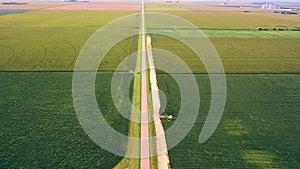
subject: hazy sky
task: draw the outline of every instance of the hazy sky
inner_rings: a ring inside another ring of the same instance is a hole
[[[179,0],[182,2],[296,2],[300,3],[300,0]],[[103,1],[107,2],[111,1],[112,2],[138,2],[142,0],[90,0],[91,2],[96,1]],[[26,2],[31,1],[65,1],[63,0],[0,0],[0,2],[15,1],[22,2],[22,1]],[[163,2],[166,0],[146,0],[144,1],[157,2]]]
[[[179,1],[186,2],[300,2],[300,0],[181,0]],[[155,1],[153,2],[158,1],[163,2],[166,0],[144,0],[147,1]],[[101,1],[102,1],[104,0],[99,0]],[[98,0],[94,0],[97,1],[98,1]],[[119,0],[114,0],[117,1]],[[140,0],[135,0],[138,1]]]

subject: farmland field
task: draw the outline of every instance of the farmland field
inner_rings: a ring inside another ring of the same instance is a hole
[[[198,137],[208,110],[210,94],[208,77],[204,74],[197,74],[196,76],[201,94],[201,105],[200,114],[195,125],[186,138],[169,153],[172,168],[226,168],[234,166],[238,168],[269,168],[273,167],[284,168],[299,168],[299,149],[297,144],[300,140],[298,136],[299,132],[298,103],[299,97],[298,86],[300,79],[298,74],[227,74],[228,89],[227,104],[221,124],[212,138],[205,144],[198,144]],[[1,167],[22,167],[74,167],[83,166],[111,168],[122,159],[105,151],[91,141],[83,131],[78,122],[73,107],[71,92],[72,72],[53,72],[49,73],[43,72],[1,72],[0,77],[2,82],[0,87],[2,95],[0,104],[1,110]],[[105,117],[115,129],[122,133],[127,134],[128,121],[121,117],[113,106],[110,96],[110,83],[111,73],[98,73],[97,83],[98,103],[103,112]],[[176,117],[176,112],[178,104],[178,92],[166,92],[170,91],[176,91],[176,83],[166,74],[158,74],[159,88],[164,91],[171,102],[167,105],[166,112],[172,114]],[[166,128],[173,122],[163,121]]]
[[[0,86],[1,91],[0,106],[1,123],[0,144],[0,164],[1,168],[17,168],[21,167],[28,168],[55,168],[59,167],[76,168],[81,166],[101,168],[113,168],[122,158],[109,153],[98,146],[85,134],[79,123],[73,106],[72,93],[72,72],[1,72],[0,77],[1,81]],[[113,103],[110,94],[110,84],[112,73],[98,73],[96,85],[99,86],[96,90],[98,103],[101,110],[103,110],[104,116],[116,130],[126,135],[129,122],[122,117],[112,105]]]
[[[166,7],[158,5],[148,5],[148,11],[162,11],[182,17],[190,21],[205,33],[217,50],[223,63],[227,79],[227,101],[223,117],[216,131],[210,139],[202,145],[197,142],[210,106],[210,83],[203,64],[188,47],[174,39],[159,35],[151,35],[153,48],[165,49],[177,55],[190,66],[195,75],[201,95],[201,104],[199,115],[193,128],[181,143],[168,152],[172,168],[300,168],[300,150],[298,144],[300,140],[299,114],[300,52],[300,31],[290,31],[300,28],[299,15],[293,16],[278,15],[268,12],[258,12],[244,13],[240,12],[192,11],[175,5]],[[19,14],[0,15],[0,116],[0,168],[112,168],[118,164],[128,166],[128,159],[119,157],[102,149],[91,140],[84,132],[78,121],[73,105],[72,94],[72,71],[77,57],[83,45],[94,32],[114,19],[137,12],[126,11],[44,11],[35,10]],[[124,58],[137,50],[138,39],[136,35],[117,43],[103,60],[97,74],[96,86],[96,94],[99,107],[111,126],[124,135],[130,134],[130,122],[119,114],[112,100],[110,88],[112,73]],[[159,71],[157,76],[159,87],[165,93],[168,100],[165,112],[176,117],[180,108],[180,92],[176,83],[168,74]],[[174,121],[163,120],[164,128],[168,129]],[[175,30],[190,38],[194,37],[186,30]],[[258,27],[271,29],[267,31],[258,31]],[[139,160],[134,158],[132,163],[138,166]],[[154,57],[161,55],[154,51]],[[132,29],[136,29],[138,25],[132,25]],[[172,62],[169,66],[177,67]],[[135,129],[132,136],[137,136]],[[133,91],[131,84],[130,95]],[[128,143],[121,143],[124,147]]]
[[[263,28],[267,28],[271,29],[276,28],[286,28],[291,29],[300,27],[300,15],[291,16],[275,14],[270,12],[254,12],[250,13],[236,12],[218,12],[214,11],[210,12],[206,12],[184,11],[169,11],[167,13],[181,17],[189,21],[195,25],[200,28],[208,28],[231,29],[256,29],[260,27]]]
[[[227,80],[227,100],[223,117],[216,131],[210,139],[203,144],[199,144],[199,135],[209,110],[210,102],[210,83],[204,66],[198,58],[188,47],[174,39],[159,35],[152,35],[153,47],[167,50],[175,54],[185,61],[193,71],[198,82],[201,99],[199,115],[194,126],[185,139],[169,152],[171,168],[299,168],[300,164],[299,154],[300,150],[297,145],[299,141],[299,103],[299,99],[300,65],[299,51],[300,35],[298,31],[290,31],[299,27],[299,16],[284,16],[263,12],[257,12],[249,14],[234,12],[196,12],[194,11],[167,11],[167,12],[187,19],[202,30],[210,40],[216,49],[223,63]],[[180,109],[180,92],[176,83],[170,76],[159,71],[158,79],[159,87],[166,94],[168,102],[164,113],[177,117]],[[177,29],[175,33],[190,38],[194,37],[186,29]],[[163,120],[164,128],[167,129],[172,125],[173,121]],[[276,28],[276,30],[258,31],[259,27],[271,29]],[[290,29],[288,31],[277,31],[278,28]],[[159,51],[154,52],[154,56],[160,57]],[[176,67],[176,64],[169,63],[171,67]]]
[[[0,8],[0,17],[2,15],[15,14],[26,12],[26,10],[1,10]]]
[[[98,29],[114,19],[133,13],[128,11],[33,11],[21,14],[4,15],[0,17],[1,24],[0,28],[1,32],[6,32],[0,34],[0,57],[1,100],[0,104],[1,122],[0,168],[17,168],[21,167],[28,168],[71,167],[75,168],[80,167],[111,168],[118,164],[122,158],[107,152],[94,143],[84,132],[79,123],[73,106],[72,95],[72,71],[76,58],[86,40]],[[104,116],[112,127],[121,133],[127,135],[128,131],[129,121],[118,114],[111,98],[110,85],[112,73],[108,72],[98,73],[96,94],[100,109],[104,112]],[[117,44],[102,62],[101,69],[114,70],[122,59],[137,49],[137,37],[134,36]],[[126,146],[126,142],[121,144]]]
[[[201,96],[201,100],[199,116],[194,126],[185,139],[173,149],[169,151],[170,160],[172,168],[299,168],[299,129],[299,86],[300,78],[299,74],[227,74],[228,91],[226,107],[220,124],[213,136],[205,144],[199,144],[198,141],[200,132],[208,112],[210,103],[210,84],[206,74],[195,74],[197,79]],[[159,86],[165,93],[170,101],[165,109],[167,113],[177,116],[178,106],[180,93],[176,84],[168,74],[158,74]],[[172,121],[165,120],[164,124],[167,129],[171,125]]]
[[[0,31],[6,33],[0,34],[0,47],[1,51],[0,70],[9,71],[69,71],[73,70],[74,65],[81,48],[90,36],[97,30],[111,21],[125,15],[133,13],[128,11],[33,11],[19,15],[5,15],[0,17]],[[120,55],[124,55],[124,50],[122,50],[123,45],[119,45],[115,51],[121,53]],[[126,50],[131,47],[125,46]],[[136,27],[136,24],[131,27]],[[119,63],[120,59],[116,61]]]
[[[300,70],[300,64],[299,57],[300,47],[299,49],[300,38],[233,38],[231,37],[227,38],[220,37],[216,38],[209,38],[214,45],[223,63],[224,67],[226,73],[281,73],[285,72],[290,73],[298,73]],[[174,39],[169,38],[162,36],[153,36],[153,45],[155,48],[159,48],[171,51],[185,61],[190,67],[193,72],[198,73],[206,72],[205,68],[197,56],[183,44]],[[159,53],[153,53],[159,57]]]

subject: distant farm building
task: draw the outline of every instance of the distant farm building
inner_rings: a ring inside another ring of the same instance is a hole
[[[272,10],[276,10],[281,9],[281,7],[272,3],[264,3],[266,4],[262,4],[261,8],[264,9]]]
[[[180,3],[180,0],[167,0],[164,2],[169,3]]]
[[[88,0],[64,0],[64,2],[91,2]]]

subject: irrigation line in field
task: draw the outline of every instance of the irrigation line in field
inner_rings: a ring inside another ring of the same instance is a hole
[[[5,67],[6,65],[7,64],[12,61],[15,57],[15,52],[13,48],[7,46],[3,46],[5,47],[12,51],[12,55],[6,62],[1,65],[0,64],[1,67]]]
[[[41,46],[44,50],[44,54],[42,58],[32,69],[33,70],[37,69],[42,63],[46,58],[47,54],[47,50],[45,46],[42,44],[41,45]]]
[[[77,57],[77,51],[74,45],[73,46],[70,42],[66,41],[65,41],[72,49],[74,51],[74,55],[73,59],[67,67],[67,70],[71,70],[69,69],[73,67],[72,66],[75,61]]]

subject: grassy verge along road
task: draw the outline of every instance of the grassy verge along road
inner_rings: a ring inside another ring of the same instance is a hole
[[[140,138],[140,130],[141,128],[140,123],[135,122],[134,119],[140,119],[141,101],[141,72],[140,74],[141,66],[141,59],[140,52],[138,52],[137,55],[136,66],[133,85],[132,103],[133,107],[131,113],[131,117],[128,134],[129,137],[138,138]],[[121,162],[116,166],[113,168],[117,169],[130,168],[130,169],[139,168],[140,164],[140,159],[138,158],[123,158]],[[137,144],[128,142],[127,149],[128,153],[131,154],[138,154],[140,150],[140,144]],[[140,35],[138,42],[138,51],[142,50],[141,49],[141,37]]]

